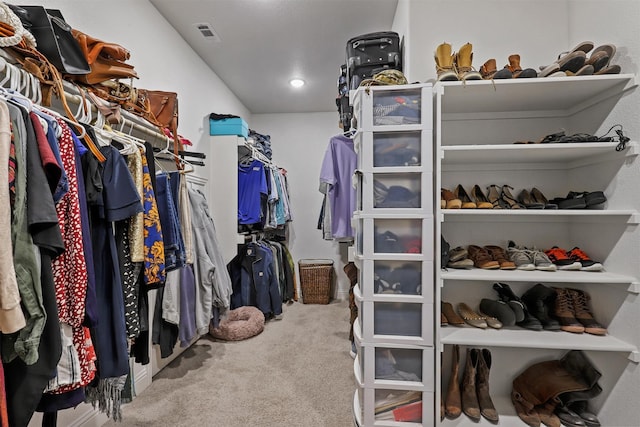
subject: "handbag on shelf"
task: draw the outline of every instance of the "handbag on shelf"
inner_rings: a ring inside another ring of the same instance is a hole
[[[72,28],[72,34],[79,45],[87,62],[92,70],[88,73],[83,75],[73,75],[68,77],[74,80],[91,85],[114,79],[131,78],[138,78],[137,74],[133,66],[125,62],[130,58],[130,52],[122,46],[115,43],[106,42],[93,37],[78,30]]]
[[[78,43],[72,33],[72,29],[66,22],[60,11],[55,9],[46,9],[41,6],[22,6],[8,5],[14,12],[19,17],[26,29],[34,36],[37,43],[37,50],[43,54],[62,74],[87,74],[92,71]]]

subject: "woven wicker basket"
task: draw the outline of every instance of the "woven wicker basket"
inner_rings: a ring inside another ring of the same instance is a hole
[[[303,259],[298,263],[303,303],[308,304],[329,304],[334,274],[333,260]]]

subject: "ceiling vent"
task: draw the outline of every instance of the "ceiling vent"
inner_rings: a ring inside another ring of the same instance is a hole
[[[209,41],[220,42],[220,38],[213,28],[210,23],[196,23],[194,25],[200,33],[205,40]]]

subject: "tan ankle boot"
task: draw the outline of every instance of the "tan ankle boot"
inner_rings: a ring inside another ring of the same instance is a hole
[[[458,76],[454,69],[454,56],[452,53],[451,45],[447,43],[441,43],[436,50],[434,56],[436,64],[437,78],[438,81],[458,81]]]
[[[472,62],[473,57],[472,46],[470,43],[467,43],[461,47],[454,57],[455,66],[458,73],[459,80],[481,80],[482,76],[479,72],[473,69]]]
[[[488,60],[481,66],[480,71],[482,78],[485,79],[490,80],[496,72],[497,71],[496,60],[492,58]]]

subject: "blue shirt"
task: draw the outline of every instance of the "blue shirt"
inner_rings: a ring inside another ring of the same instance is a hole
[[[238,164],[238,220],[239,224],[253,224],[261,222],[262,213],[261,208],[261,194],[267,195],[268,193],[264,166],[259,160],[254,160],[248,165]]]

